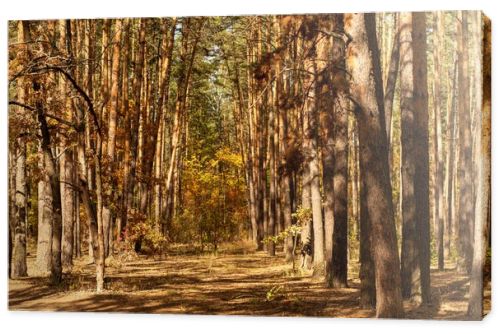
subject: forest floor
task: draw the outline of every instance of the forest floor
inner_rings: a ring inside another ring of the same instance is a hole
[[[199,254],[182,251],[174,251],[165,256],[136,256],[131,254],[110,260],[106,269],[105,292],[97,294],[93,291],[95,287],[94,268],[87,256],[77,260],[70,274],[65,274],[63,283],[57,286],[50,285],[48,278],[36,277],[34,271],[34,255],[28,257],[29,278],[9,281],[9,309],[14,310],[121,312],[150,313],[223,314],[232,315],[283,316],[352,317],[374,317],[374,311],[361,309],[358,305],[359,295],[359,280],[356,266],[349,270],[349,289],[328,289],[321,280],[313,279],[308,271],[292,271],[291,265],[286,263],[281,256],[271,257],[263,252],[251,252],[246,248],[231,247],[216,254],[210,253]],[[451,268],[441,272],[432,269],[432,304],[424,306],[417,306],[405,302],[405,313],[407,318],[463,319],[467,309],[468,279]]]

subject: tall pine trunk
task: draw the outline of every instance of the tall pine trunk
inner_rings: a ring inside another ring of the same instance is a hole
[[[360,167],[365,195],[366,215],[370,223],[371,249],[375,270],[376,300],[376,317],[402,317],[404,312],[402,302],[401,287],[399,272],[399,261],[389,173],[388,156],[389,147],[385,130],[385,119],[383,101],[383,91],[378,47],[376,39],[375,20],[374,14],[346,14],[344,18],[344,30],[352,38],[346,51],[347,56],[346,67],[350,77],[350,93],[355,105],[356,114],[358,119],[360,150]]]

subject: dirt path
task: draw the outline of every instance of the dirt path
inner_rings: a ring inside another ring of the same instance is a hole
[[[215,255],[175,255],[160,259],[141,257],[127,261],[112,261],[107,269],[106,287],[108,292],[97,294],[91,291],[94,287],[93,266],[85,263],[83,259],[76,264],[71,275],[66,275],[63,285],[55,287],[49,285],[47,279],[32,277],[20,280],[9,280],[9,309],[14,310],[81,311],[112,312],[215,314],[286,316],[370,317],[375,314],[369,310],[363,310],[358,307],[359,292],[356,271],[350,272],[350,288],[334,290],[325,288],[322,282],[312,280],[307,273],[292,273],[290,266],[279,257],[269,257],[264,252]],[[468,279],[448,270],[443,272],[433,272],[433,305],[417,308],[409,304],[405,305],[407,318],[418,318],[463,319],[467,307],[466,296],[468,289]],[[29,258],[29,267],[33,266],[33,259]]]

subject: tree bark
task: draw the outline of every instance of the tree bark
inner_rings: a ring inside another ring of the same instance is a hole
[[[71,144],[67,139],[65,134],[61,134],[60,155],[60,171],[62,203],[62,223],[61,260],[64,269],[70,269],[72,265],[73,247],[74,208],[74,194],[72,189],[73,173],[73,159],[72,161],[73,152],[70,146]],[[68,58],[72,60],[71,39],[72,29],[70,20],[59,20],[59,42],[60,48],[66,52]],[[64,102],[65,110],[64,114],[66,119],[71,122],[72,120],[72,108],[71,99],[67,96],[69,90],[66,89],[66,84],[61,76],[60,81],[60,90]]]
[[[477,58],[474,62],[482,74],[481,79],[475,83],[476,87],[482,86],[482,95],[473,111],[477,116],[477,126],[475,135],[478,145],[475,154],[475,158],[477,170],[478,189],[476,195],[474,229],[474,245],[471,276],[471,280],[469,292],[468,315],[471,319],[480,320],[483,316],[484,275],[485,271],[486,253],[490,230],[489,226],[491,219],[489,212],[489,199],[491,196],[491,144],[491,22],[479,12],[476,11],[473,29],[475,38],[482,39],[482,48],[477,48],[482,55],[476,53]]]
[[[415,184],[416,211],[419,213],[416,219],[419,250],[419,261],[421,276],[421,285],[422,301],[425,303],[431,303],[430,278],[430,235],[429,184],[429,124],[428,101],[427,66],[426,15],[424,12],[416,12],[412,14],[413,16],[413,50],[415,66],[413,68],[414,88],[415,116],[415,151],[417,159],[416,163]]]
[[[105,257],[109,256],[112,252],[113,245],[112,230],[112,222],[113,218],[109,202],[114,201],[113,186],[114,188],[114,177],[113,173],[114,169],[116,138],[116,134],[118,107],[118,90],[120,81],[119,78],[120,60],[122,28],[122,20],[116,18],[115,23],[112,44],[111,74],[110,81],[111,81],[109,115],[107,143],[103,142],[102,145],[106,145],[106,155],[107,153],[105,168],[102,172],[109,177],[109,183],[104,184],[105,189],[102,189],[105,196],[102,212],[102,216],[103,226]],[[103,71],[107,71],[107,66],[103,64]],[[106,27],[104,31],[106,35]],[[108,47],[104,43],[104,47]]]
[[[376,317],[402,317],[404,312],[402,303],[397,244],[389,174],[387,137],[385,131],[385,121],[379,53],[376,39],[375,22],[374,14],[346,14],[344,18],[345,33],[352,38],[347,49],[347,69],[350,74],[350,93],[356,107],[359,129],[361,178],[364,182],[363,186],[366,196],[367,214],[370,224],[371,246],[375,269],[376,301]]]
[[[399,14],[396,12],[394,21],[396,32],[394,35],[388,73],[385,86],[384,95],[384,107],[386,111],[386,132],[388,136],[388,142],[391,147],[392,141],[392,129],[393,107],[397,76],[399,68],[400,58],[400,45]]]
[[[28,276],[26,258],[26,247],[27,241],[26,230],[27,208],[27,191],[26,168],[26,140],[20,135],[16,140],[15,144],[14,157],[10,167],[15,169],[13,179],[15,183],[10,185],[15,192],[13,197],[9,200],[14,202],[14,211],[15,213],[13,221],[9,225],[9,236],[13,235],[11,255],[9,262],[10,267],[9,273],[11,278],[16,278]],[[18,42],[23,43],[30,41],[28,21],[18,21]],[[19,87],[18,96],[19,101],[25,102],[28,95],[28,87],[22,78],[18,83]],[[22,114],[25,112],[22,108],[17,111]],[[23,51],[28,53],[28,49],[26,46]]]
[[[443,23],[442,12],[436,12],[434,19],[434,49],[433,53],[434,59],[434,98],[433,102],[434,108],[434,123],[435,127],[434,132],[434,141],[435,163],[436,168],[435,173],[435,178],[434,191],[435,199],[434,203],[436,214],[438,220],[435,225],[435,236],[438,261],[438,270],[444,270],[444,229],[445,213],[444,182],[444,171],[443,148],[441,112],[442,90],[441,79],[443,72],[440,64],[441,60],[441,51],[440,47],[443,42],[442,37]]]
[[[313,276],[323,276],[325,271],[324,252],[324,232],[322,212],[322,201],[320,189],[320,175],[318,151],[318,120],[317,107],[318,100],[315,90],[315,79],[318,75],[315,60],[317,56],[316,44],[317,42],[317,22],[313,17],[308,16],[304,18],[302,30],[302,36],[304,44],[305,57],[304,62],[305,77],[303,82],[304,96],[304,121],[308,123],[304,132],[306,145],[304,155],[306,158],[304,163],[308,165],[308,170],[309,174],[307,178],[310,194],[312,214],[313,236]]]
[[[51,136],[47,122],[43,110],[43,104],[40,97],[36,101],[35,106],[41,134],[41,139],[40,143],[44,165],[44,170],[48,181],[48,185],[44,190],[46,197],[45,199],[50,202],[49,211],[50,211],[51,221],[46,223],[52,227],[50,250],[51,254],[51,259],[50,274],[52,283],[56,284],[60,283],[62,276],[61,249],[62,222],[61,209],[61,205],[60,182],[57,163],[52,151]],[[33,90],[36,92],[40,91],[42,85],[37,81],[33,81]]]
[[[459,209],[458,213],[459,217],[458,226],[458,251],[459,255],[457,268],[460,272],[469,273],[472,265],[472,244],[473,240],[472,225],[474,214],[473,186],[472,173],[473,168],[472,163],[472,144],[470,106],[469,61],[468,51],[469,47],[468,42],[468,36],[469,32],[468,25],[468,11],[463,11],[458,13],[458,33],[457,37],[458,41],[458,82],[459,102],[458,106],[459,128],[459,137],[460,139],[458,164],[458,176],[460,192],[458,193],[459,199]]]
[[[401,17],[400,41],[401,45],[401,86],[402,140],[403,224],[403,235],[401,260],[402,264],[401,273],[403,288],[403,296],[417,302],[430,302],[430,239],[429,216],[429,157],[428,108],[426,46],[425,13],[415,13],[411,14],[403,13]]]

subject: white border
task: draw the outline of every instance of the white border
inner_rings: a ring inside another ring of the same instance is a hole
[[[0,333],[54,333],[63,332],[94,334],[105,332],[112,333],[131,333],[138,334],[155,332],[186,333],[259,333],[263,332],[280,333],[354,333],[360,331],[367,333],[420,333],[428,331],[449,331],[455,334],[477,332],[497,332],[500,327],[500,313],[495,309],[499,306],[498,290],[498,247],[493,247],[493,312],[482,322],[414,321],[293,318],[280,318],[209,316],[151,315],[116,314],[11,312],[7,311],[7,191],[7,93],[6,89],[7,67],[7,19],[18,19],[125,17],[144,17],[196,15],[282,14],[293,13],[392,11],[402,11],[466,9],[482,9],[493,21],[493,64],[499,64],[496,31],[496,25],[500,20],[500,6],[496,0],[421,0],[417,1],[391,0],[376,1],[294,0],[235,0],[231,1],[213,0],[176,0],[172,1],[130,0],[113,1],[97,0],[69,1],[65,0],[3,0],[0,12],[0,88],[1,92],[0,133],[0,264]],[[499,137],[493,130],[492,146],[492,158],[493,170],[492,183],[494,204],[500,185],[494,168],[498,165]],[[493,110],[498,110],[495,96],[498,71],[493,65]],[[493,204],[492,214],[493,221],[498,221],[499,214]],[[497,241],[498,229],[492,224],[494,246]],[[493,129],[495,129],[496,118],[493,111]]]

